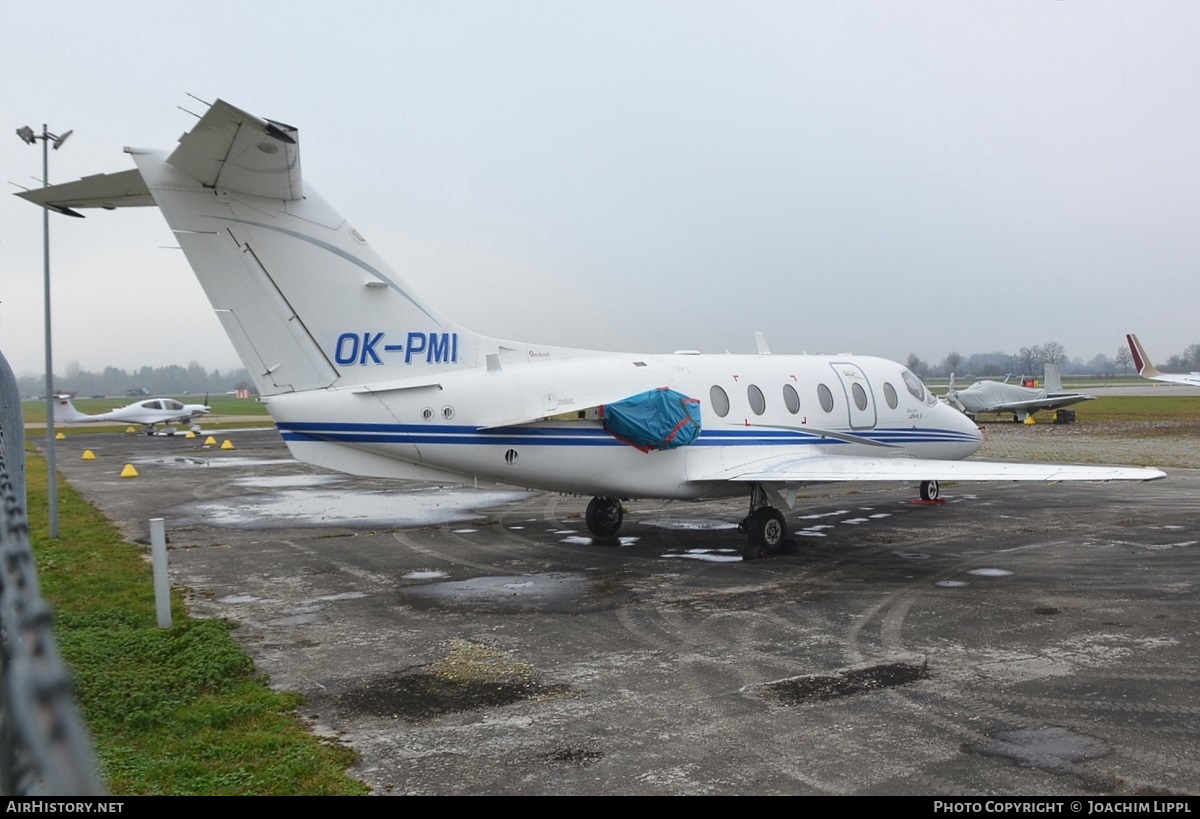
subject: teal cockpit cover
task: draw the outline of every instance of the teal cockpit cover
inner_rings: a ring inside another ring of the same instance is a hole
[[[604,428],[617,439],[645,452],[686,446],[696,439],[701,429],[701,413],[699,400],[663,386],[601,407]]]

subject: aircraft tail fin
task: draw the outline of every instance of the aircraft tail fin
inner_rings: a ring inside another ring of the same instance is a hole
[[[499,353],[498,341],[484,346],[480,337],[447,320],[406,286],[375,252],[366,239],[301,180],[298,130],[254,115],[217,100],[171,152],[126,149],[138,167],[135,171],[88,177],[73,183],[23,192],[21,197],[66,214],[77,208],[156,204],[164,215],[224,327],[262,395],[405,380],[483,364],[488,353]]]
[[[1044,386],[1047,393],[1057,393],[1063,391],[1061,375],[1058,366],[1052,363],[1045,363]]]
[[[1138,338],[1135,334],[1127,334],[1126,338],[1132,356],[1133,362],[1140,376],[1147,378],[1156,378],[1163,374],[1156,369],[1150,360]]]
[[[54,412],[54,421],[68,423],[90,420],[90,416],[79,412],[74,406],[70,398],[66,396],[58,395],[54,398],[53,408]]]

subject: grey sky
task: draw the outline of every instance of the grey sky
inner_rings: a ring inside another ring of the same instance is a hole
[[[753,351],[753,330],[764,330],[775,352],[852,352],[938,361],[949,351],[988,352],[1058,340],[1071,356],[1113,355],[1127,331],[1138,332],[1152,355],[1163,359],[1200,339],[1194,320],[1200,287],[1200,127],[1200,4],[1189,2],[676,2],[203,3],[68,3],[8,3],[0,32],[0,91],[8,121],[0,145],[0,347],[18,373],[42,371],[41,218],[6,182],[36,185],[41,156],[12,133],[21,124],[76,132],[51,161],[52,182],[130,168],[124,145],[170,148],[202,106],[184,95],[217,98],[300,128],[304,174],[418,291],[467,327],[498,336],[577,346],[645,350]],[[157,210],[141,209],[51,219],[56,369],[200,363],[211,369],[240,365]]]

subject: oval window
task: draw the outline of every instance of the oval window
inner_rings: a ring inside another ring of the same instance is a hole
[[[800,409],[800,399],[798,394],[794,387],[790,384],[785,384],[783,388],[783,395],[786,408],[792,414],[797,414]]]
[[[889,383],[885,381],[883,389],[885,400],[890,409],[896,409],[898,405],[898,397],[895,388]]]
[[[747,387],[747,395],[751,408],[756,415],[762,415],[766,409],[765,397],[760,388],[752,384]]]
[[[851,391],[855,405],[861,411],[866,409],[868,404],[868,400],[865,389],[858,383],[853,383]]]
[[[719,386],[715,385],[710,388],[710,403],[715,413],[722,418],[728,415],[730,408],[730,404],[729,399],[725,391]]]
[[[825,412],[829,413],[833,411],[834,403],[833,396],[829,388],[824,384],[818,385],[818,396],[820,405]]]

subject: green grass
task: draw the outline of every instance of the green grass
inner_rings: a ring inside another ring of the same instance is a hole
[[[1169,395],[1105,396],[1073,406],[1081,420],[1120,422],[1167,422],[1200,423],[1200,395]]]
[[[298,694],[274,692],[254,670],[253,663],[232,638],[229,622],[190,618],[178,593],[172,595],[173,629],[157,629],[151,570],[142,548],[126,543],[101,513],[59,480],[59,538],[49,539],[46,518],[46,463],[29,452],[27,470],[31,535],[43,594],[56,611],[55,633],[61,651],[74,676],[79,706],[92,735],[103,776],[112,794],[336,795],[365,794],[368,789],[344,773],[358,758],[348,747],[317,738],[305,728],[295,710],[302,702]]]

